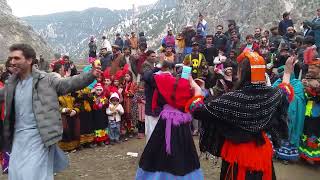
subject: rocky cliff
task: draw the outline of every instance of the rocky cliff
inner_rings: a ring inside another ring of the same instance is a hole
[[[1,43],[0,50],[0,60],[6,60],[8,53],[8,49],[12,44],[17,43],[27,43],[34,47],[38,54],[43,54],[47,58],[52,58],[52,51],[50,47],[41,36],[38,35],[33,29],[33,28],[14,16],[13,17],[11,9],[8,5],[6,0],[0,0],[0,45]]]
[[[100,37],[104,34],[113,42],[115,33],[120,33],[123,35],[132,31],[140,32],[144,31],[148,40],[149,47],[154,48],[158,48],[160,44],[160,40],[165,36],[168,28],[172,28],[175,33],[179,32],[188,24],[196,25],[199,13],[203,14],[209,26],[208,32],[214,35],[215,27],[219,24],[223,24],[226,31],[228,20],[235,20],[240,28],[241,33],[245,35],[254,32],[254,28],[259,27],[266,29],[277,26],[282,17],[282,13],[289,10],[298,32],[302,21],[308,19],[315,17],[315,10],[320,7],[320,0],[158,0],[155,4],[136,10],[133,16],[132,11],[113,11],[106,9],[89,9],[75,14],[69,13],[60,13],[44,16],[28,17],[22,18],[35,28],[37,32],[43,36],[53,47],[61,53],[68,53],[72,56],[83,59],[87,57],[87,46],[89,35],[93,35]]]

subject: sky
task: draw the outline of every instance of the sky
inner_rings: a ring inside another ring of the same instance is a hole
[[[158,0],[7,0],[8,4],[12,9],[14,15],[20,17],[35,15],[41,15],[67,11],[78,11],[86,9],[92,7],[96,7],[114,9],[127,9],[132,8],[132,4],[136,4],[137,6],[141,5],[152,4]]]

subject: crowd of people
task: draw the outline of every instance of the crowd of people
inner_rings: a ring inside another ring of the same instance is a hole
[[[9,171],[9,180],[25,179],[19,176],[23,172],[30,175],[34,169],[17,170],[23,162],[16,162],[25,152],[22,141],[34,136],[30,130],[24,138],[22,133],[31,126],[41,132],[36,142],[43,142],[46,146],[33,151],[40,154],[48,147],[52,148],[55,143],[66,153],[74,152],[86,148],[94,148],[98,146],[113,145],[129,140],[134,137],[141,139],[145,137],[147,144],[141,157],[136,180],[160,178],[203,179],[200,163],[192,137],[200,135],[200,150],[222,158],[221,176],[226,178],[237,177],[242,180],[248,177],[255,179],[275,179],[272,161],[273,156],[286,161],[296,161],[300,158],[312,164],[320,163],[320,58],[320,10],[318,8],[315,20],[303,22],[303,32],[297,32],[288,12],[284,13],[279,25],[268,30],[257,27],[253,34],[246,35],[244,40],[235,21],[230,20],[226,32],[221,24],[216,26],[216,32],[213,36],[207,32],[208,25],[201,13],[196,26],[188,25],[180,32],[175,35],[172,29],[168,29],[167,35],[162,39],[159,51],[148,49],[147,40],[143,31],[136,38],[136,33],[126,34],[124,41],[118,32],[112,44],[104,35],[99,45],[93,35],[88,45],[89,49],[88,64],[80,74],[68,55],[58,56],[49,64],[40,56],[38,61],[30,48],[19,45],[10,47],[10,55],[1,74],[0,86],[6,88],[8,82],[13,89],[13,82],[17,88],[12,90],[10,104],[14,94],[14,112],[7,109],[12,104],[1,105],[1,130],[4,134],[1,139],[4,143],[1,159],[4,173],[8,171],[10,152],[11,156]],[[31,65],[42,73],[19,64],[19,54],[15,55],[15,51],[21,51],[26,59],[32,59]],[[46,119],[55,119],[53,123],[60,123],[61,116],[62,126],[55,124],[47,131]],[[183,78],[186,68],[190,67],[190,78]],[[15,113],[15,125],[11,123],[13,118],[7,113]],[[40,169],[44,168],[35,165],[37,159],[33,158],[30,163]],[[11,80],[18,73],[20,82]],[[51,105],[40,108],[38,103]],[[42,82],[47,79],[45,83],[34,84],[34,81]],[[53,161],[49,153],[47,161]],[[51,178],[49,171],[44,177]],[[58,110],[53,102],[58,101]],[[53,151],[59,154],[59,147]],[[30,111],[34,114],[28,118]],[[97,77],[89,76],[90,72]],[[101,72],[96,68],[101,66]],[[24,117],[30,121],[23,121]],[[44,76],[43,71],[49,74]],[[42,111],[45,107],[47,112]]]

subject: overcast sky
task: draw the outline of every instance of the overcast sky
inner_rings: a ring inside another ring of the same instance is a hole
[[[77,10],[83,10],[92,7],[96,7],[114,9],[127,9],[132,8],[132,5],[134,2],[137,6],[141,5],[152,4],[158,0],[6,0],[13,10],[13,14],[19,17],[34,15],[41,15],[59,12]]]

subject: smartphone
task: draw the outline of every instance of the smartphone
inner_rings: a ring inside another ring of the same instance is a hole
[[[188,66],[183,66],[181,76],[181,78],[187,79],[188,80],[191,74],[192,68]]]

